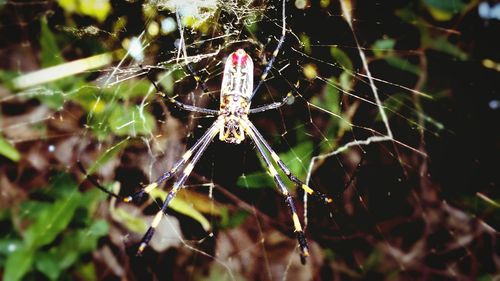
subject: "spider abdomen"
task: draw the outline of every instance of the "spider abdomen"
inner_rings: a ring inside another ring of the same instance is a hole
[[[223,121],[219,133],[219,140],[231,143],[240,143],[245,137],[243,128],[240,124],[242,118],[247,118],[250,106],[250,99],[253,89],[253,62],[249,55],[242,49],[238,50],[230,54],[226,61],[223,76],[221,88],[221,99],[219,114]]]

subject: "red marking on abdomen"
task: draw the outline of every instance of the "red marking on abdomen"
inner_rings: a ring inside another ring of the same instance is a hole
[[[236,52],[234,52],[231,57],[233,66],[234,65],[238,65],[245,66],[248,58],[248,56],[243,50],[242,52],[238,51]]]

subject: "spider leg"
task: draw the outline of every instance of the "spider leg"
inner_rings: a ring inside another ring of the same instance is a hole
[[[272,103],[258,107],[254,108],[249,110],[249,114],[257,113],[266,111],[279,108],[287,103],[289,98],[291,98],[293,95],[290,93],[286,95],[281,101]]]
[[[251,96],[250,97],[251,100],[253,97],[257,92],[263,83],[271,69],[274,62],[284,42],[286,35],[286,17],[285,8],[286,0],[282,0],[282,33],[277,45],[277,46],[272,55],[272,56],[264,70],[257,85],[254,89]]]
[[[198,70],[197,72],[192,66],[192,63],[187,63],[186,68],[191,75],[192,75],[199,86],[201,86],[202,89],[204,93],[209,93],[207,94],[211,95],[208,91],[208,87],[205,82],[198,74]]]
[[[158,93],[160,93],[162,97],[166,97],[165,100],[168,102],[181,109],[188,111],[196,112],[210,115],[215,116],[219,114],[218,110],[203,108],[185,104],[178,101],[175,98],[166,96],[160,88],[158,84],[150,77],[149,72],[145,74],[147,78],[154,87]],[[197,81],[201,79],[197,76],[194,77]]]
[[[209,115],[216,116],[220,113],[219,112],[218,110],[203,108],[197,107],[192,105],[188,105],[180,102],[176,100],[176,99],[172,97],[168,97],[166,100],[170,103],[171,103],[183,110],[201,113]],[[159,93],[162,93],[162,96],[166,96],[161,92]]]
[[[166,198],[163,204],[160,209],[156,214],[150,226],[141,240],[140,245],[138,249],[136,254],[140,256],[149,243],[153,236],[155,231],[167,209],[170,203],[175,197],[177,193],[182,187],[185,182],[199,159],[217,133],[217,126],[221,124],[217,120],[208,131],[207,129],[206,137],[200,142],[199,148],[194,155],[191,161],[185,166],[181,175],[174,183],[172,189],[168,193]]]
[[[204,93],[209,95],[212,99],[216,99],[216,98],[211,91],[210,93],[208,86],[206,84],[205,80],[204,80],[198,75],[198,71],[197,71],[192,67],[192,63],[188,63],[186,66],[186,68],[188,71],[194,78],[198,86],[199,85],[200,86],[203,92]]]
[[[263,146],[261,142],[250,127],[247,124],[251,122],[245,122],[243,119],[242,124],[246,132],[250,137],[256,146],[259,153],[265,162],[271,175],[273,178],[281,193],[285,197],[285,201],[289,207],[291,214],[294,226],[294,231],[296,234],[300,249],[301,253],[301,260],[302,264],[306,264],[306,260],[309,255],[308,245],[299,219],[293,199],[278,173],[272,164],[271,161],[265,151]]]
[[[333,202],[333,200],[324,194],[319,192],[315,191],[299,179],[294,175],[293,175],[289,169],[279,157],[264,138],[253,124],[253,123],[248,120],[243,120],[248,127],[252,130],[259,142],[263,144],[267,150],[271,155],[272,158],[275,162],[290,180],[294,182],[297,186],[301,188],[308,194],[315,199],[324,203],[329,204]]]
[[[181,158],[176,162],[174,164],[170,170],[164,173],[155,181],[130,196],[123,198],[122,201],[126,202],[130,202],[136,199],[140,198],[145,194],[149,194],[153,190],[159,186],[162,182],[167,180],[177,173],[178,169],[188,161],[196,150],[198,150],[196,153],[205,148],[202,148],[207,145],[216,133],[217,133],[220,122],[216,121],[203,135],[190,149],[185,152]]]
[[[98,181],[98,180],[93,177],[94,176],[89,175],[85,168],[84,168],[82,163],[79,161],[77,161],[77,165],[81,172],[84,174],[85,178],[84,180],[88,180],[90,182],[99,189],[109,195],[119,200],[123,200],[125,199],[121,196],[109,190],[101,185]]]

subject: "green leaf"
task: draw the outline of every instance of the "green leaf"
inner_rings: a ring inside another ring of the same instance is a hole
[[[335,47],[331,47],[330,51],[332,56],[341,66],[343,68],[347,70],[352,71],[353,70],[353,66],[351,61],[348,55],[342,50],[337,47],[333,46]]]
[[[445,0],[447,1],[439,0],[423,0],[426,6],[433,18],[439,21],[447,21],[451,19],[455,15],[461,12],[466,6],[466,4],[459,0]]]
[[[111,129],[113,133],[119,136],[130,135],[134,136],[139,135],[143,135],[150,134],[154,129],[156,124],[155,119],[149,112],[142,110],[137,107],[130,107],[116,106],[111,113],[108,122]]]
[[[237,181],[237,185],[241,187],[250,188],[268,188],[274,186],[274,182],[272,178],[268,173],[264,172],[256,172],[240,176]]]
[[[221,216],[220,225],[221,228],[234,228],[242,224],[246,219],[249,215],[249,213],[243,210],[241,210],[231,215],[228,210],[227,208],[223,208],[221,212]]]
[[[52,243],[57,236],[64,230],[65,230],[71,220],[78,205],[80,197],[79,193],[75,191],[75,193],[64,199],[59,200],[52,204],[50,208],[44,210],[33,224],[29,226],[25,233],[25,241],[28,246],[40,247]]]
[[[7,256],[10,255],[13,250],[13,249],[17,249],[23,246],[23,242],[17,239],[13,239],[3,238],[4,239],[0,240],[0,254]]]
[[[6,241],[0,240],[0,251],[6,250],[10,269],[6,269],[6,276],[4,280],[20,280],[33,265],[37,271],[42,273],[50,280],[68,280],[66,270],[78,262],[80,256],[97,249],[99,238],[108,233],[108,226],[105,220],[91,220],[89,213],[98,198],[98,192],[88,192],[82,195],[78,190],[76,184],[69,175],[65,174],[55,175],[51,185],[40,192],[45,201],[30,200],[23,203],[19,213],[22,221],[32,221],[23,233],[24,243],[17,240]],[[67,229],[72,221],[77,228]],[[75,223],[75,214],[78,209],[78,221]],[[53,203],[46,199],[54,199]],[[18,249],[12,253],[13,247]],[[56,236],[63,239],[56,240]]]
[[[33,201],[26,201],[21,203],[21,211],[19,214],[20,219],[23,220],[36,220],[39,216],[40,213],[44,212],[51,207],[51,203],[49,202]]]
[[[380,39],[376,41],[373,45],[373,53],[374,53],[376,57],[380,57],[384,55],[384,54],[388,52],[392,52],[396,42],[395,40],[391,38],[386,38],[388,39]]]
[[[121,83],[117,84],[118,88],[115,89],[119,91],[121,99],[126,100],[134,98],[140,98],[145,97],[148,92],[152,86],[149,80],[145,79],[137,81],[138,80],[129,80],[125,83]],[[172,85],[176,85],[174,81],[171,81]],[[167,77],[171,77],[170,75]],[[170,87],[173,88],[173,86]]]
[[[26,247],[24,246],[19,248],[6,258],[7,260],[5,266],[5,271],[3,276],[3,280],[8,281],[16,281],[21,280],[24,275],[31,269],[33,262],[34,256],[34,252],[32,248]]]
[[[80,10],[82,14],[90,16],[95,18],[100,22],[104,21],[107,17],[111,10],[111,5],[109,1],[110,0],[80,0]]]
[[[65,235],[62,242],[58,245],[56,245],[49,250],[49,252],[37,254],[37,258],[36,265],[37,269],[46,275],[52,280],[56,280],[61,274],[65,270],[71,267],[79,260],[79,256],[95,250],[97,248],[99,238],[105,235],[108,231],[108,227],[106,222],[102,220],[99,220],[92,223],[91,227],[84,229],[79,229]]]
[[[258,19],[257,14],[249,14],[247,19],[246,20],[246,24],[244,25],[246,28],[250,33],[251,34],[258,32],[259,28],[258,23]]]
[[[311,44],[309,36],[308,36],[305,34],[301,34],[300,37],[300,42],[301,42],[305,53],[307,54],[311,54]]]
[[[407,71],[413,74],[418,75],[420,74],[420,68],[417,66],[412,64],[408,61],[399,57],[392,56],[390,57],[386,57],[385,59],[389,65],[393,66],[402,70]]]
[[[140,217],[132,214],[126,210],[121,208],[113,208],[111,212],[112,212],[112,217],[117,220],[122,224],[130,231],[137,233],[141,233],[143,234],[147,230],[147,226],[145,226],[144,220]]]
[[[200,212],[207,215],[212,216],[219,216],[223,207],[223,204],[217,202],[210,198],[205,195],[185,189],[179,194],[179,198],[193,205]]]
[[[78,274],[82,279],[80,280],[91,281],[95,281],[97,280],[96,275],[97,277],[95,267],[93,262],[88,262],[90,263],[87,263],[78,267],[77,270]]]
[[[352,74],[348,73],[347,71],[343,71],[340,76],[339,78],[340,82],[340,85],[345,92],[350,92],[352,89],[354,79],[353,78]]]
[[[307,167],[312,159],[311,153],[313,150],[313,145],[311,141],[307,140],[303,140],[296,146],[288,151],[289,152],[279,154],[281,159],[287,166],[293,174],[300,178],[305,178],[307,171]]]
[[[315,105],[319,107],[327,110],[332,112],[336,114],[340,114],[340,100],[341,96],[337,87],[338,82],[335,77],[331,77],[327,82],[324,90],[320,96],[314,96],[310,102]]]
[[[178,68],[177,70],[175,65],[169,65],[168,64],[167,69],[173,69],[172,72],[166,72],[168,73],[163,72],[158,74],[158,78],[157,83],[164,89],[167,94],[167,95],[172,96],[174,91],[175,81],[176,81],[185,75],[183,71],[179,69]]]
[[[43,67],[47,67],[57,65],[64,62],[64,60],[62,56],[56,40],[54,35],[50,29],[48,25],[46,17],[41,17],[41,36],[40,34],[41,55],[40,53],[41,64]]]
[[[83,254],[94,250],[97,248],[97,244],[99,237],[91,233],[87,230],[83,229],[79,229],[70,235],[65,236],[66,240],[64,244],[73,252]],[[72,261],[71,264],[68,262],[63,266],[69,267],[74,261]]]
[[[95,212],[98,207],[98,204],[107,197],[107,194],[96,188],[94,188],[94,189],[86,191],[86,192],[82,194],[79,204],[80,208],[85,210],[86,214],[91,214]],[[88,215],[87,216],[83,219],[88,219]]]
[[[197,210],[190,204],[186,201],[185,201],[180,198],[176,197],[171,202],[169,206],[172,210],[174,210],[179,213],[183,214],[191,218],[200,223],[204,230],[208,232],[211,228],[210,222]],[[156,188],[149,194],[154,198],[160,198],[164,201],[168,193],[161,189]]]
[[[78,261],[78,255],[84,252],[80,250],[80,243],[86,241],[82,241],[76,240],[81,237],[73,232],[68,233],[68,235],[65,235],[63,240],[60,244],[55,246],[56,247],[51,248],[50,253],[53,257],[57,259],[57,266],[61,271],[66,269],[70,267]]]
[[[13,81],[19,74],[18,72],[10,71],[0,70],[0,81],[2,85],[2,87],[5,87],[12,91],[14,90],[14,86]]]
[[[102,90],[96,87],[93,87],[86,85],[75,90],[70,96],[71,100],[76,102],[83,106],[86,111],[97,115],[102,113],[106,109],[106,104],[104,98],[111,95],[107,95],[107,89]]]
[[[105,20],[109,14],[111,10],[111,5],[108,0],[58,0],[59,5],[65,10],[70,13],[76,13],[92,17],[96,19],[101,22]]]
[[[52,182],[48,188],[44,188],[43,190],[47,195],[56,200],[62,200],[74,194],[77,189],[77,184],[69,174],[63,173],[53,175]]]
[[[91,225],[88,230],[88,235],[89,235],[100,238],[100,237],[104,236],[108,233],[109,229],[109,227],[106,221],[104,220],[95,220]]]
[[[35,266],[37,270],[41,272],[45,275],[51,280],[57,280],[61,273],[61,270],[58,264],[58,257],[51,254],[40,251],[36,253]]]
[[[451,13],[457,13],[461,11],[466,5],[460,0],[423,0],[424,3],[429,7],[431,7],[443,11]]]
[[[19,161],[21,156],[19,152],[17,151],[15,147],[2,137],[0,135],[0,155],[2,155],[11,160],[15,162]]]
[[[58,4],[66,11],[72,13],[77,11],[79,3],[79,0],[58,0]]]
[[[203,228],[205,231],[209,232],[211,228],[211,225],[209,221],[189,203],[179,198],[175,198],[170,204],[170,208],[195,220],[200,223],[200,224]]]
[[[386,113],[389,118],[395,114],[396,113],[400,111],[407,101],[412,102],[411,99],[411,95],[410,95],[406,93],[397,93],[392,95],[382,102],[387,109]],[[380,115],[381,114],[377,115],[377,121],[381,121],[381,117]]]
[[[457,45],[453,44],[443,37],[439,37],[441,38],[432,38],[428,41],[426,43],[431,47],[437,50],[451,55],[458,58],[463,61],[467,59],[468,58],[468,54],[460,49]]]
[[[448,21],[452,19],[454,15],[455,14],[447,11],[445,11],[432,7],[428,7],[429,12],[435,20],[440,21]]]

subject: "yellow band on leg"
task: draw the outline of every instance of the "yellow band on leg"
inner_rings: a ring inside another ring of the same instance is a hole
[[[188,150],[182,157],[184,160],[185,161],[186,161],[190,158],[192,154],[192,150]]]
[[[149,194],[152,190],[158,187],[158,184],[155,182],[154,182],[150,184],[144,188],[144,192]]]
[[[303,230],[302,229],[300,221],[297,214],[295,213],[293,213],[292,216],[293,221],[295,230],[295,232],[299,232]]]
[[[159,211],[155,216],[151,224],[151,227],[156,228],[159,224],[161,220],[163,215],[163,211]]]
[[[144,250],[147,245],[146,243],[141,243],[141,245],[139,247],[137,252],[139,253],[137,254],[141,254]]]
[[[268,168],[270,172],[270,174],[274,177],[278,174],[276,170],[273,166],[269,165],[271,166],[268,166]]]
[[[307,193],[310,195],[312,195],[314,192],[310,187],[305,184],[302,184],[302,189]]]

